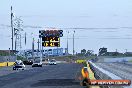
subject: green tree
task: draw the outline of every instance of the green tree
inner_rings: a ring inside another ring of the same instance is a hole
[[[105,47],[99,49],[99,55],[103,56],[107,54],[107,48],[103,48]]]
[[[88,50],[86,54],[86,56],[92,56],[94,51],[92,50]]]
[[[82,49],[84,50],[81,50],[81,54],[85,55],[86,53],[86,49]]]

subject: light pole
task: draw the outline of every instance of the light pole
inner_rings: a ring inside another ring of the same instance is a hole
[[[11,23],[12,35],[12,39],[11,37],[12,41],[12,52],[13,50],[13,17],[12,6],[11,7]]]
[[[75,31],[74,29],[73,36],[73,56],[75,51],[74,48],[74,37]]]

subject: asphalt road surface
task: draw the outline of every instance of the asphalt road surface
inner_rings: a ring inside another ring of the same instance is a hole
[[[8,75],[9,74],[22,71],[23,70],[13,70],[13,66],[8,66],[10,67],[0,67],[0,76]],[[30,65],[26,65],[26,69],[25,70],[33,69],[32,68],[32,66]]]
[[[7,75],[1,76],[0,77],[0,88],[82,88],[82,86],[80,86],[80,84],[78,80],[76,80],[77,77],[81,70],[82,65],[73,63],[69,63],[65,64],[49,65],[41,67],[35,67],[32,69],[27,70],[13,73]]]

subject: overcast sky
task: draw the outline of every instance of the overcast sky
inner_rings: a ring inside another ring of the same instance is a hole
[[[110,51],[115,51],[116,48],[117,50],[121,52],[125,52],[125,49],[128,49],[128,51],[132,51],[132,0],[0,0],[0,50],[2,49],[6,49],[11,48],[11,28],[2,25],[10,25],[10,9],[11,5],[13,6],[14,20],[16,16],[21,18],[23,21],[23,25],[26,26],[39,26],[44,28],[22,28],[25,30],[21,33],[23,34],[27,31],[27,44],[26,48],[30,49],[31,47],[32,41],[32,37],[36,38],[35,39],[35,42],[37,42],[38,36],[38,31],[41,30],[45,29],[45,27],[66,28],[89,28],[87,29],[63,29],[64,31],[64,37],[61,38],[61,47],[66,48],[66,42],[67,34],[66,30],[70,32],[68,36],[69,38],[69,50],[72,54],[72,38],[73,30],[75,30],[75,50],[76,52],[80,52],[80,50],[84,48],[88,50],[88,49],[93,50],[97,53],[99,48],[102,47],[107,47],[109,52]],[[22,48],[25,49],[24,42],[24,37],[22,40]],[[35,43],[35,48],[37,48],[37,43]]]

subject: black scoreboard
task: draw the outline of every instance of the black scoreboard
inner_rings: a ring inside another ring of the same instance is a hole
[[[63,30],[40,30],[39,33],[39,37],[62,37],[63,35]]]
[[[39,33],[39,37],[42,38],[42,46],[47,47],[60,47],[60,37],[64,36],[63,35],[63,30],[40,30]]]
[[[48,41],[55,42],[59,42],[60,41],[60,37],[42,37],[42,41],[46,41],[44,42]]]
[[[42,41],[43,46],[48,47],[60,47],[60,38],[58,37],[42,37],[42,39],[43,43]]]
[[[44,42],[43,41],[42,46],[47,47],[60,47],[60,42]]]

